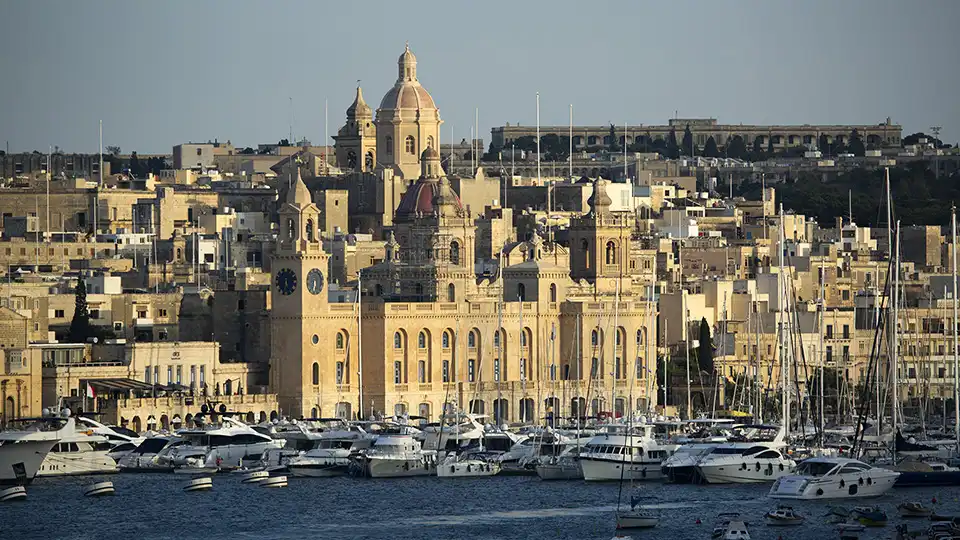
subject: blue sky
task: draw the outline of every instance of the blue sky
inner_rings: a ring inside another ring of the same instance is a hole
[[[420,80],[437,101],[443,119],[442,140],[467,138],[479,107],[481,135],[489,142],[489,127],[510,123],[535,124],[535,92],[541,92],[541,123],[567,125],[569,104],[574,104],[576,124],[662,124],[677,111],[681,117],[714,117],[726,123],[880,123],[889,115],[907,134],[939,125],[946,143],[960,139],[960,100],[957,96],[960,2],[949,0],[902,2],[879,0],[603,2],[408,1],[404,2],[195,1],[175,0],[165,2],[6,0],[0,6],[0,144],[7,140],[12,152],[59,146],[67,151],[97,151],[97,120],[104,121],[104,144],[144,153],[167,152],[178,142],[228,139],[243,147],[287,137],[293,98],[293,132],[318,144],[324,140],[324,100],[329,100],[329,133],[337,132],[360,78],[368,102],[375,108],[396,77],[396,61],[407,40],[418,58]]]

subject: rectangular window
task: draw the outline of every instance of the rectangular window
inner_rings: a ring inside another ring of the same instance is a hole
[[[521,382],[526,380],[526,359],[522,358],[519,361],[519,372]]]
[[[843,360],[848,362],[849,358],[849,346],[845,345],[844,345],[842,349]]]
[[[401,384],[401,362],[397,361],[394,364],[394,384]]]
[[[57,309],[54,314],[55,318],[64,318],[65,314],[64,310],[62,309]]]
[[[154,384],[160,384],[160,367],[158,366],[154,366],[153,369],[154,376],[153,378]]]
[[[468,360],[468,382],[474,382],[475,378],[475,360],[470,359],[472,360]]]
[[[158,312],[158,316],[161,317],[167,317],[167,310],[165,309],[159,309]]]
[[[341,361],[336,363],[336,384],[343,384],[344,368],[344,362]]]
[[[498,358],[494,359],[494,381],[499,383],[500,379],[500,360],[501,359]]]
[[[445,383],[451,382],[449,380],[449,361],[445,359],[442,363],[442,382]]]
[[[425,361],[418,361],[418,383],[426,383],[426,366]]]
[[[557,372],[557,366],[553,363],[550,367],[549,375],[551,381],[555,381],[556,380]]]
[[[833,325],[827,325],[826,328],[826,339],[832,339],[833,337]]]
[[[138,310],[137,313],[137,317],[145,319],[147,316],[147,311],[145,310]]]
[[[100,310],[98,309],[91,309],[89,312],[89,318],[92,319],[99,319],[100,317]]]
[[[165,330],[160,330],[158,333],[158,340],[163,341],[168,339],[168,332]]]
[[[908,378],[911,379],[915,379],[916,377],[916,368],[914,367],[909,367],[907,371],[908,371]]]
[[[199,369],[199,382],[202,387],[205,383],[205,366],[200,364]]]
[[[849,339],[850,337],[850,330],[849,325],[845,324],[844,324],[842,328],[842,331],[843,339]]]
[[[178,385],[182,384],[182,366],[178,365],[176,368],[176,382]]]
[[[615,357],[615,378],[617,379],[621,379],[622,377],[621,366],[621,358],[617,357],[616,359]]]
[[[196,366],[191,364],[190,369],[190,386],[193,387],[196,385],[196,374],[197,376],[196,370]]]
[[[151,384],[151,371],[150,367],[146,367],[148,368],[145,368],[145,381],[147,384]]]
[[[850,296],[850,291],[845,289],[841,291],[841,297],[843,301],[848,301]]]
[[[168,366],[167,371],[167,385],[172,384],[173,380],[173,371],[172,366]]]
[[[830,363],[833,359],[833,350],[832,346],[827,346],[826,349],[826,362]]]

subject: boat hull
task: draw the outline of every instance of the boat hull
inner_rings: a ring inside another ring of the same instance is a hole
[[[925,472],[902,472],[894,485],[896,488],[907,487],[923,487],[946,486],[955,486],[960,485],[960,471],[929,471]]]
[[[802,476],[785,476],[773,484],[768,496],[775,499],[795,499],[808,500],[831,499],[854,499],[874,497],[880,496],[893,487],[898,475],[894,473],[887,472],[886,474],[872,474],[861,477],[849,475],[820,478],[812,481]]]
[[[468,461],[466,462],[446,463],[442,464],[437,467],[437,476],[445,478],[472,477],[487,477],[496,475],[500,472],[500,468],[499,464],[476,461]]]
[[[537,466],[536,472],[540,479],[549,481],[554,480],[567,480],[582,479],[583,475],[581,470],[579,464],[542,464]]]
[[[348,474],[349,468],[349,462],[344,463],[328,463],[306,464],[288,464],[287,468],[292,475],[296,477],[305,477],[322,478],[344,476]]]
[[[659,462],[633,462],[606,460],[593,458],[581,457],[580,464],[584,480],[591,481],[646,480],[661,480],[663,476]]]
[[[745,468],[728,465],[701,465],[697,467],[699,475],[703,478],[706,483],[714,484],[733,483],[763,483],[772,482],[782,477],[792,474],[792,468],[785,468],[781,470],[777,467],[763,467],[758,472],[754,466]]]
[[[26,484],[31,482],[36,476],[45,458],[58,440],[25,440],[12,444],[8,443],[0,445],[0,485],[15,484]]]
[[[45,477],[68,476],[102,474],[111,474],[119,471],[116,461],[109,457],[107,451],[94,451],[84,452],[68,452],[64,453],[50,452],[43,461],[36,476]]]
[[[617,514],[617,529],[631,529],[648,528],[657,527],[659,520],[657,517],[630,512],[621,512]]]
[[[403,477],[426,476],[435,474],[435,467],[421,459],[386,459],[370,458],[366,467],[367,476],[374,478],[394,478]]]
[[[681,484],[689,484],[702,483],[703,479],[700,475],[699,471],[695,465],[685,465],[681,466],[671,466],[661,467],[662,476],[667,482]]]

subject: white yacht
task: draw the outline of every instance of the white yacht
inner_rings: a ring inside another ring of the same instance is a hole
[[[75,422],[73,418],[46,416],[42,418],[20,419],[9,421],[12,428],[0,432],[0,484],[26,484],[33,480],[50,450],[65,436],[75,432]]]
[[[113,446],[106,437],[92,434],[89,430],[75,429],[73,433],[66,433],[45,457],[36,476],[46,477],[113,473],[118,471],[117,462],[108,455]]]
[[[501,469],[500,464],[494,461],[485,461],[480,459],[450,454],[437,467],[437,476],[443,478],[480,477],[493,476],[499,473]]]
[[[358,426],[348,425],[342,429],[323,432],[319,438],[314,440],[315,447],[297,456],[291,457],[286,461],[286,467],[294,476],[305,477],[326,477],[346,475],[349,470],[351,455],[370,448],[377,437],[368,433]]]
[[[162,436],[148,438],[135,447],[132,451],[121,457],[118,461],[118,466],[121,472],[171,472],[173,468],[173,463],[167,456],[175,445],[181,442],[180,437]]]
[[[255,430],[251,427],[228,416],[222,416],[222,424],[201,428],[180,430],[177,434],[183,441],[170,450],[168,457],[176,468],[203,470],[238,468],[243,467],[243,461],[259,461],[267,450],[273,448],[281,448],[284,444],[283,440],[274,439]]]
[[[758,483],[771,482],[793,473],[797,463],[791,458],[783,453],[784,445],[779,437],[776,441],[769,443],[756,442],[738,443],[728,443],[717,446],[701,457],[697,465],[698,474],[708,483]]]
[[[833,457],[818,457],[808,459],[798,464],[795,474],[782,477],[773,484],[769,493],[770,498],[783,499],[805,499],[810,500],[844,498],[861,498],[879,496],[891,489],[901,473],[886,469],[873,467],[856,459]]]
[[[359,466],[361,474],[374,478],[384,478],[434,475],[436,470],[436,452],[431,450],[423,450],[420,443],[412,435],[405,433],[379,434],[372,447],[367,450],[354,454],[350,459]]]
[[[630,480],[657,480],[663,477],[661,468],[662,462],[672,454],[680,445],[669,443],[661,443],[652,437],[653,425],[643,425],[631,427],[629,433],[625,425],[609,425],[591,439],[580,452],[580,464],[584,480],[591,481],[600,481],[625,479]]]
[[[668,482],[683,484],[703,482],[697,467],[702,458],[716,448],[721,443],[693,443],[682,445],[670,456],[661,463],[661,471],[663,478]]]

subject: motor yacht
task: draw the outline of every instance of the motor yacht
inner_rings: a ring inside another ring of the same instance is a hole
[[[14,419],[8,422],[8,429],[0,432],[0,484],[17,484],[21,485],[29,483],[34,479],[49,452],[64,437],[75,432],[75,419],[58,416],[45,416],[41,418]]]
[[[796,467],[795,461],[781,451],[785,448],[781,440],[773,443],[728,443],[719,445],[701,457],[697,465],[698,473],[706,483],[761,483],[774,481],[781,477],[792,474]]]
[[[501,471],[500,464],[494,461],[486,461],[479,459],[466,456],[458,456],[450,454],[437,467],[437,476],[443,478],[482,477],[494,476]]]
[[[68,433],[64,435],[45,457],[36,476],[47,477],[114,473],[118,471],[117,462],[108,455],[113,446],[105,436],[97,435],[86,429],[75,429],[73,433]]]
[[[874,467],[858,460],[838,457],[818,457],[805,460],[798,465],[794,474],[781,477],[775,481],[769,493],[770,498],[783,499],[804,499],[809,500],[843,498],[861,498],[879,496],[891,489],[901,473],[886,469]]]
[[[171,436],[156,436],[145,439],[130,452],[118,459],[118,466],[121,472],[171,472],[175,466],[168,455],[174,446],[183,442],[179,437]]]
[[[580,463],[584,479],[590,481],[621,480],[657,480],[663,477],[661,466],[663,461],[675,452],[679,445],[671,443],[662,443],[652,437],[653,425],[632,426],[629,430],[626,425],[609,425],[589,441],[580,451]]]
[[[703,481],[697,468],[702,457],[708,454],[721,443],[693,443],[682,445],[670,456],[661,463],[661,471],[663,478],[668,482],[682,484],[699,483]]]
[[[288,459],[285,466],[294,476],[305,477],[321,477],[342,476],[348,473],[352,455],[371,448],[377,436],[368,433],[358,426],[345,425],[342,429],[323,432],[319,438],[314,440],[315,444],[314,448]]]
[[[282,447],[285,442],[260,433],[249,426],[228,416],[223,416],[221,424],[181,430],[177,435],[183,440],[169,451],[168,457],[176,469],[211,470],[241,468],[247,463],[257,462],[268,449]]]
[[[357,474],[374,478],[384,478],[418,476],[426,476],[435,474],[437,463],[436,451],[422,449],[421,443],[408,433],[385,433],[378,435],[372,446],[351,456],[352,468]]]
[[[542,458],[536,466],[537,475],[543,480],[559,480],[582,479],[583,475],[580,465],[579,459],[582,448],[579,444],[568,443],[559,455]]]

